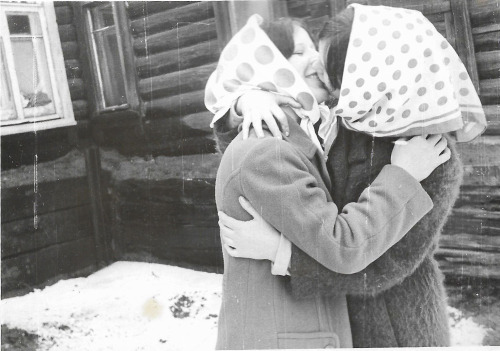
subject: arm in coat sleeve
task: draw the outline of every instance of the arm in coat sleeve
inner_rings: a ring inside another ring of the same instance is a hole
[[[340,274],[327,269],[297,247],[293,245],[290,271],[292,291],[295,296],[299,298],[311,297],[317,294],[328,296],[342,293],[375,295],[400,283],[408,276],[412,274],[426,256],[434,250],[438,241],[440,233],[448,215],[458,195],[460,185],[462,178],[462,165],[457,155],[454,145],[448,143],[452,153],[451,159],[446,163],[438,167],[422,184],[434,203],[433,209],[418,222],[403,238],[380,257],[360,272],[350,275]]]
[[[385,166],[371,186],[362,193],[358,202],[349,204],[339,213],[335,203],[327,201],[327,196],[307,167],[305,156],[300,154],[290,143],[274,138],[267,138],[260,141],[249,154],[242,164],[240,177],[243,194],[271,225],[286,235],[289,240],[328,269],[347,274],[358,272],[376,259],[414,226],[432,207],[432,201],[418,182],[405,171],[398,167],[390,165]]]

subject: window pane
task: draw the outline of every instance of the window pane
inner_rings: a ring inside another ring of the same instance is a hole
[[[15,65],[15,69],[18,81],[25,118],[32,118],[41,117],[56,113],[55,108],[48,64],[44,41],[41,35],[41,28],[39,18],[37,13],[31,13],[24,15],[7,15],[12,21],[8,23],[19,32],[23,31],[23,35],[11,33],[11,42]]]
[[[113,12],[111,4],[107,3],[106,4],[94,7],[90,11],[92,26],[92,36],[95,46],[94,56],[95,64],[95,68],[98,72],[97,76],[99,81],[98,83],[102,98],[101,105],[104,107],[111,107],[123,105],[127,103],[124,77],[123,74],[123,68],[118,45],[118,39],[114,22]]]
[[[6,65],[6,62],[2,38],[0,38],[0,120],[3,121],[10,120],[14,120],[17,118],[17,114],[15,108],[13,97]]]

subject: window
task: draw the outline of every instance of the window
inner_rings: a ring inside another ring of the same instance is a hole
[[[138,105],[138,100],[135,79],[135,71],[129,68],[133,66],[133,54],[130,37],[125,7],[127,3],[121,2],[92,2],[83,6],[82,14],[84,19],[85,33],[88,42],[90,67],[92,74],[96,109],[98,113],[134,108]]]
[[[13,134],[37,130],[71,125],[75,124],[58,31],[53,5],[46,3],[2,3],[0,5],[0,120],[2,135]]]

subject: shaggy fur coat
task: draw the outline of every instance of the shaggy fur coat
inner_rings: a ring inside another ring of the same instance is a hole
[[[443,284],[443,277],[433,256],[438,244],[440,232],[457,197],[462,177],[462,166],[454,146],[450,145],[452,155],[451,160],[436,169],[422,184],[434,203],[433,209],[399,242],[361,272],[348,276],[330,271],[293,245],[292,254],[290,287],[297,298],[311,298],[317,295],[329,296],[347,293],[349,315],[354,347],[394,347],[449,346],[449,329],[446,311],[446,297]],[[361,193],[375,178],[384,166],[390,163],[393,138],[375,138],[341,128],[338,136],[329,154],[327,165],[332,181],[331,196],[339,208],[350,202],[356,202]],[[219,149],[222,153],[237,134],[237,130],[225,130],[223,120],[216,123],[215,134]]]

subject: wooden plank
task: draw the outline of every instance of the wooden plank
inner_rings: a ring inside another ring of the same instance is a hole
[[[76,32],[75,28],[73,24],[65,24],[67,25],[62,25],[58,26],[58,29],[61,43],[62,42],[71,42],[69,41],[75,42],[76,40]]]
[[[496,24],[492,24],[484,26],[472,28],[472,31],[473,35],[480,34],[495,32],[496,32],[500,31],[500,24],[498,23],[494,23]]]
[[[455,31],[456,49],[457,53],[465,66],[474,85],[477,91],[480,91],[476,60],[470,18],[468,7],[467,0],[452,0],[450,1]]]
[[[66,74],[68,79],[73,78],[81,78],[82,76],[82,72],[81,68],[80,61],[75,59],[67,59],[63,62],[65,63]]]
[[[474,186],[462,186],[460,190],[459,196],[454,206],[455,208],[466,207],[474,207],[489,211],[500,211],[500,187]]]
[[[212,113],[208,111],[201,112],[188,115],[181,117],[182,123],[187,127],[191,129],[202,131],[208,133],[212,133],[212,128],[210,128],[210,124],[213,117]]]
[[[146,17],[149,15],[168,10],[174,9],[178,7],[185,6],[192,4],[197,3],[196,1],[132,1],[128,3],[128,7],[127,11],[131,19],[134,19],[138,17]]]
[[[92,226],[90,208],[88,205],[79,207],[66,209],[40,215],[35,222],[33,218],[27,218],[1,224],[2,234],[2,260],[23,253],[35,251],[55,244],[59,244],[92,235]]]
[[[463,185],[480,186],[498,186],[500,183],[500,166],[496,165],[481,166],[467,165],[464,168],[464,178]]]
[[[477,60],[479,79],[487,79],[500,78],[500,50],[495,50],[497,51],[480,52],[476,54],[476,62]]]
[[[459,234],[441,235],[439,242],[440,249],[449,249],[471,251],[484,251],[491,252],[500,253],[500,237],[496,236],[477,235],[460,233]],[[442,254],[445,254],[444,251],[441,251]]]
[[[185,94],[156,99],[145,102],[146,115],[150,118],[160,118],[178,116],[207,111],[204,102],[204,90],[199,91],[191,92]]]
[[[171,141],[189,137],[206,136],[208,133],[211,137],[212,132],[200,129],[190,129],[183,121],[183,117],[178,116],[176,117],[166,118],[150,119],[146,120],[144,126],[144,130],[149,140],[148,142],[162,142],[162,140]],[[207,125],[210,130],[208,125],[209,121]]]
[[[216,147],[214,139],[211,135],[204,135],[206,136],[186,137],[175,140],[165,140],[165,138],[157,138],[148,140],[149,145],[141,151],[145,153],[154,157],[160,155],[171,156],[177,156],[201,154],[210,154],[216,152]],[[134,154],[141,154],[143,153],[137,152]],[[133,150],[130,150],[131,153]]]
[[[2,194],[1,192],[2,203],[10,205],[1,207],[1,213],[2,223],[27,218],[33,219],[36,216],[55,211],[85,205],[89,203],[88,185],[85,177],[78,177],[76,178],[64,179],[54,182],[42,182],[38,183],[36,189],[33,185],[29,186],[25,185],[11,188],[2,187]],[[36,203],[36,211],[34,209]]]
[[[206,21],[195,23],[181,27],[180,28],[147,36],[138,37],[134,39],[134,50],[137,56],[144,56],[156,53],[180,48],[211,40],[217,38],[215,20],[211,19]]]
[[[474,35],[474,39],[476,52],[487,51],[500,50],[500,40],[498,39],[500,35],[500,32],[492,32],[488,33],[478,34]]]
[[[140,80],[139,87],[140,96],[145,100],[150,100],[167,96],[184,94],[190,92],[203,89],[206,85],[208,78],[215,70],[217,63],[209,63],[211,64],[176,72],[170,73],[155,77]]]
[[[485,79],[480,81],[480,98],[483,105],[487,105],[500,104],[500,78],[493,79]]]
[[[464,165],[488,165],[492,164],[500,165],[500,136],[483,136],[476,139],[469,143],[461,143],[457,144],[457,150]]]
[[[71,98],[71,100],[81,100],[86,98],[86,95],[84,83],[82,79],[80,78],[70,78],[69,77],[68,82]]]
[[[182,27],[195,22],[199,22],[207,20],[214,17],[212,5],[208,2],[199,2],[149,15],[145,18],[141,18],[131,21],[130,25],[131,31],[134,36],[139,36],[144,34],[151,35],[157,33]]]
[[[487,106],[483,106],[484,111],[487,119],[488,127],[485,133],[487,135],[500,135],[500,105],[485,105]]]
[[[2,279],[1,284],[2,292],[2,296],[8,292],[35,286],[41,284],[54,277],[64,274],[71,274],[77,271],[92,267],[96,268],[96,260],[93,239],[91,236],[81,239],[53,246],[31,253],[21,255],[8,259],[2,261]]]
[[[443,234],[463,234],[488,235],[500,235],[500,216],[499,212],[491,211],[486,211],[478,209],[473,209],[459,208],[457,209],[453,209],[443,229]]]
[[[194,67],[199,66],[208,62],[214,62],[218,60],[220,52],[217,40],[211,40],[209,41],[200,43],[195,45],[156,54],[140,57],[137,60],[137,70],[140,78],[146,78],[172,72],[174,71],[183,70]]]
[[[71,6],[66,5],[68,6],[61,6],[55,7],[56,17],[57,23],[58,25],[62,25],[71,24],[73,20],[73,12]]]
[[[74,59],[79,59],[79,47],[77,42],[65,42],[61,43],[63,54],[65,60]]]

